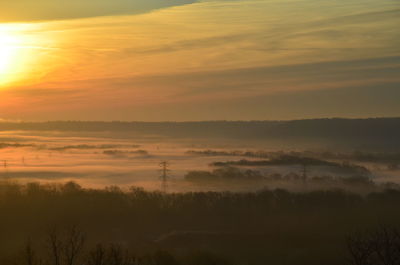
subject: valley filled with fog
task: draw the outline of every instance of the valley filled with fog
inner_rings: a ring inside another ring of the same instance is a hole
[[[163,123],[117,122],[0,122],[0,222],[0,264],[60,264],[171,265],[304,264],[311,265],[330,264],[335,265],[357,260],[360,255],[385,252],[388,247],[379,244],[382,240],[391,239],[390,249],[397,247],[400,243],[398,206],[400,201],[400,162],[399,119],[367,119],[363,120],[325,119],[321,120],[285,121]],[[375,246],[364,253],[363,244]],[[73,263],[64,263],[72,257],[77,257]]]
[[[19,131],[1,131],[0,136],[0,176],[3,181],[54,183],[72,181],[89,188],[103,188],[109,186],[119,186],[123,191],[133,186],[153,190],[161,190],[161,170],[160,163],[164,161],[168,162],[168,192],[203,191],[256,191],[262,189],[284,188],[292,190],[342,188],[350,183],[368,184],[368,180],[379,185],[394,185],[400,181],[400,154],[392,151],[358,150],[352,147],[346,148],[336,148],[328,142],[308,143],[294,145],[283,140],[279,143],[266,139],[245,139],[226,137],[173,137],[154,134],[136,134],[127,132],[59,131],[54,130],[40,131],[21,130]]]

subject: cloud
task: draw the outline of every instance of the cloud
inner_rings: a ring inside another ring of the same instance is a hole
[[[356,86],[372,84],[379,84],[396,82],[400,83],[399,73],[400,69],[400,55],[390,57],[370,58],[354,60],[342,60],[312,63],[307,63],[277,66],[266,66],[210,71],[177,74],[157,75],[127,79],[119,79],[117,83],[126,88],[145,87],[160,88],[159,93],[166,89],[169,93],[163,93],[165,96],[169,94],[172,100],[187,100],[188,98],[207,99],[220,95],[224,98],[233,98],[252,95],[268,95],[291,91],[319,90],[345,87],[351,85]]]
[[[310,23],[310,26],[314,25],[315,26],[320,26],[339,25],[344,25],[355,24],[381,22],[379,21],[390,19],[397,19],[400,13],[400,9],[396,9],[386,10],[374,12],[362,12],[355,14],[342,16],[338,16],[334,18],[326,19],[321,19],[314,22]]]
[[[38,78],[20,82],[24,87],[10,87],[0,92],[0,113],[6,118],[83,119],[126,119],[155,120],[163,118],[180,120],[187,119],[190,112],[196,118],[207,119],[236,117],[245,118],[260,117],[261,113],[269,111],[280,117],[302,113],[320,115],[317,109],[309,106],[319,104],[308,101],[300,95],[320,96],[326,104],[320,107],[335,116],[342,111],[340,102],[349,102],[355,106],[362,106],[365,113],[369,113],[366,104],[353,100],[355,92],[344,100],[331,91],[356,91],[363,94],[364,101],[381,88],[390,96],[396,93],[387,86],[396,87],[400,82],[399,9],[392,0],[350,0],[346,2],[305,0],[285,1],[256,0],[236,1],[218,1],[214,0],[173,8],[168,8],[138,16],[115,16],[78,20],[38,23],[34,31],[26,31],[26,35],[35,35],[40,43],[27,43],[29,47],[54,47],[58,48],[38,54],[37,49],[29,53],[38,57],[30,67],[39,73]],[[143,1],[134,8],[129,2],[120,0],[113,1],[111,9],[105,8],[111,1],[100,0],[95,7],[93,0],[81,1],[65,2],[65,14],[68,18],[97,15],[126,12],[146,12],[162,6],[190,3],[195,1]],[[60,18],[57,13],[48,12],[50,0],[37,0],[39,8],[24,8],[34,10],[36,17],[50,19],[49,15]],[[381,111],[390,114],[395,108],[387,109],[383,102],[377,100],[371,101],[373,106],[381,106]],[[32,5],[33,1],[17,0],[5,4],[6,9],[23,1]],[[329,94],[337,101],[330,103],[324,95]],[[337,106],[336,112],[328,107],[332,105]],[[24,13],[15,12],[22,18]],[[291,103],[291,98],[300,100]],[[300,107],[304,103],[304,112]],[[260,103],[252,105],[251,101]],[[281,112],[273,111],[274,107]]]
[[[64,118],[71,118],[75,115],[87,115],[86,119],[93,117],[97,119],[127,119],[135,113],[147,117],[157,110],[165,112],[164,107],[171,112],[169,119],[187,119],[185,111],[173,113],[172,109],[191,109],[190,113],[196,116],[194,109],[201,110],[203,119],[209,119],[215,115],[221,118],[231,119],[237,115],[244,119],[249,119],[253,116],[260,118],[263,111],[272,111],[274,105],[278,111],[273,114],[288,118],[290,113],[303,114],[312,117],[311,113],[319,117],[322,112],[333,116],[344,109],[337,106],[346,102],[346,108],[354,111],[358,108],[368,114],[368,101],[375,111],[384,113],[393,114],[393,104],[386,104],[384,100],[388,95],[386,102],[391,102],[390,98],[397,98],[400,84],[400,56],[386,57],[278,66],[258,67],[213,71],[204,71],[192,73],[180,73],[123,78],[94,79],[52,84],[50,88],[35,88],[35,86],[10,90],[2,95],[10,102],[20,97],[20,108],[16,106],[12,109],[30,109],[30,115],[37,116],[45,115],[48,120],[56,112]],[[215,111],[220,105],[220,113],[215,112],[211,113],[204,107],[210,105]],[[243,107],[238,108],[243,114],[237,113],[234,105]],[[0,110],[5,114],[9,111],[3,106]],[[318,108],[325,110],[319,113]],[[14,119],[22,116],[13,116]]]
[[[112,0],[70,0],[66,1],[48,0],[17,0],[15,1],[2,1],[0,11],[0,23],[3,22],[41,21],[46,20],[59,20],[81,18],[111,15],[132,14],[145,13],[157,9],[194,3],[197,0]]]
[[[247,33],[243,33],[241,34],[236,34],[217,36],[201,38],[191,39],[182,40],[173,42],[169,44],[157,46],[158,47],[148,47],[140,49],[136,48],[124,49],[121,52],[126,56],[130,56],[140,54],[153,54],[174,52],[179,51],[193,49],[207,48],[211,47],[227,45],[225,44],[230,43],[241,41],[252,36]]]

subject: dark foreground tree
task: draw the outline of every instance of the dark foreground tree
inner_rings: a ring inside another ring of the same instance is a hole
[[[370,232],[354,234],[347,238],[348,247],[351,259],[350,262],[351,265],[400,265],[400,235],[397,229],[385,227],[382,227],[377,230]]]
[[[41,265],[43,264],[39,257],[38,258],[37,254],[32,245],[31,239],[28,239],[28,240],[25,247],[24,252],[22,256],[23,262],[23,264],[28,265]]]
[[[48,262],[53,265],[77,265],[82,251],[85,239],[84,235],[75,225],[70,228],[60,233],[57,229],[52,229],[48,234],[47,238]]]

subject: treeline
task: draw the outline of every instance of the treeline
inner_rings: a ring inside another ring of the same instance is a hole
[[[354,151],[356,152],[347,153],[324,152],[320,154],[321,157],[327,159],[342,159],[360,162],[379,163],[385,164],[389,170],[395,170],[400,169],[400,153],[396,152],[370,152]]]
[[[312,175],[306,172],[290,172],[285,174],[277,173],[263,173],[257,170],[243,169],[229,166],[225,166],[211,171],[190,171],[185,174],[184,179],[189,182],[195,185],[203,185],[210,186],[214,185],[221,188],[221,186],[230,187],[240,187],[247,184],[250,188],[254,186],[258,186],[258,191],[264,187],[278,187],[287,189],[293,191],[329,190],[340,189],[358,193],[375,192],[389,189],[400,190],[400,185],[392,182],[376,183],[370,177],[363,175],[335,176],[327,175]]]
[[[214,166],[235,165],[243,165],[264,166],[276,166],[297,165],[320,166],[337,166],[340,164],[336,163],[314,158],[289,155],[283,155],[278,157],[267,160],[247,160],[243,159],[238,161],[218,162],[213,163]]]
[[[217,181],[242,180],[259,181],[263,180],[268,181],[304,181],[310,183],[324,183],[328,185],[335,183],[351,184],[356,185],[366,185],[379,187],[380,185],[374,183],[370,177],[363,175],[357,175],[342,177],[336,177],[327,175],[317,176],[310,176],[298,173],[292,172],[286,174],[274,173],[265,173],[255,170],[246,169],[242,170],[238,168],[229,166],[223,166],[225,167],[218,168],[211,171],[190,171],[185,174],[185,180],[192,181]],[[394,187],[399,187],[394,183],[384,183],[383,185]]]
[[[123,148],[138,148],[141,146],[139,145],[130,145],[114,144],[110,144],[92,145],[88,144],[68,145],[54,147],[50,147],[44,144],[35,144],[31,143],[27,144],[15,143],[10,143],[0,142],[0,149],[11,148],[21,148],[30,147],[40,149],[47,149],[53,151],[65,151],[73,149],[81,150],[102,149]]]
[[[299,165],[309,167],[326,167],[336,171],[336,172],[344,174],[364,175],[368,176],[372,173],[365,167],[347,162],[342,163],[332,162],[314,158],[308,157],[303,157],[288,155],[283,155],[276,158],[272,158],[268,160],[249,160],[243,159],[236,161],[214,162],[210,165],[219,167],[234,166],[249,166],[253,167],[274,166],[284,166]]]
[[[103,154],[111,156],[120,157],[125,157],[129,155],[138,155],[145,156],[149,155],[149,152],[145,150],[125,151],[127,150],[106,150],[102,152],[104,153]]]
[[[3,260],[2,265],[79,265],[83,264],[90,265],[184,265],[214,265],[228,265],[232,264],[228,260],[209,253],[199,252],[178,258],[166,251],[159,250],[143,255],[138,255],[129,251],[127,248],[120,244],[110,244],[98,243],[90,246],[86,243],[88,238],[77,226],[73,226],[63,229],[55,228],[51,228],[44,237],[43,242],[34,242],[29,238],[21,249],[18,254],[13,257]]]
[[[28,144],[12,143],[0,143],[0,149],[11,148],[18,148],[33,147],[37,147],[37,145],[32,144]]]
[[[377,118],[375,119],[322,119],[287,121],[218,121],[196,122],[99,122],[65,121],[43,122],[39,123],[31,122],[0,122],[0,130],[20,130],[53,131],[98,132],[127,132],[131,134],[148,135],[160,135],[170,137],[200,138],[204,137],[240,139],[290,141],[297,143],[307,141],[311,142],[340,143],[341,147],[358,147],[364,149],[377,149],[398,150],[400,143],[398,136],[400,132],[400,118]]]
[[[128,145],[112,144],[92,145],[85,144],[82,144],[78,145],[68,145],[56,147],[49,148],[49,150],[58,151],[64,151],[72,149],[81,149],[85,150],[92,149],[107,149],[124,147],[137,148],[141,146],[137,145]]]
[[[203,252],[228,259],[234,264],[272,264],[343,265],[348,255],[344,238],[353,231],[376,226],[383,223],[396,227],[400,224],[400,213],[397,208],[400,203],[400,191],[390,189],[363,196],[338,190],[293,193],[283,190],[264,190],[255,193],[207,192],[166,194],[159,192],[150,192],[134,187],[125,192],[114,186],[104,189],[85,189],[74,183],[45,185],[34,183],[24,185],[6,182],[0,185],[0,265],[14,255],[25,245],[28,237],[35,244],[46,240],[45,233],[50,226],[66,227],[72,224],[78,224],[87,235],[86,245],[92,249],[100,241],[104,246],[120,245],[130,253],[134,253],[138,257],[161,250],[168,252],[178,260],[188,256],[195,252]]]
[[[320,159],[337,160],[364,162],[377,163],[381,163],[386,164],[393,167],[400,167],[400,153],[396,152],[372,152],[358,151],[343,153],[345,152],[319,151],[321,152],[311,151],[260,151],[243,151],[237,150],[233,151],[211,150],[189,150],[185,153],[189,155],[208,156],[235,156],[255,158],[259,158],[278,159],[285,156],[294,157],[300,157]]]
[[[269,158],[272,156],[272,152],[258,151],[240,151],[238,150],[234,151],[230,151],[210,150],[201,150],[203,151],[195,150],[189,150],[185,153],[189,155],[210,156],[240,156],[258,158]]]
[[[17,257],[16,257],[7,262],[11,265],[46,265],[50,264],[63,265],[77,265],[81,264],[94,265],[231,265],[235,264],[228,260],[209,253],[200,252],[179,258],[166,251],[159,250],[153,253],[142,255],[135,255],[119,244],[110,244],[106,245],[99,243],[90,247],[85,246],[86,238],[85,234],[75,226],[69,228],[61,230],[55,229],[49,230],[44,242],[39,242],[42,244],[33,244],[29,238],[26,244]],[[400,261],[400,233],[396,228],[381,226],[373,230],[365,231],[358,231],[347,236],[346,241],[349,254],[349,260],[344,264],[353,265],[397,265]]]

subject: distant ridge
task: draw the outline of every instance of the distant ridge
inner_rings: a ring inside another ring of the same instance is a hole
[[[182,138],[198,138],[205,137],[233,139],[295,141],[318,141],[339,142],[342,144],[347,144],[359,146],[366,146],[395,149],[400,147],[400,118],[380,118],[358,119],[331,118],[333,119],[316,119],[285,121],[211,121],[189,122],[128,122],[72,121],[26,122],[0,122],[0,131],[21,130],[48,131],[83,132],[124,132],[136,135],[157,135],[167,137]]]

